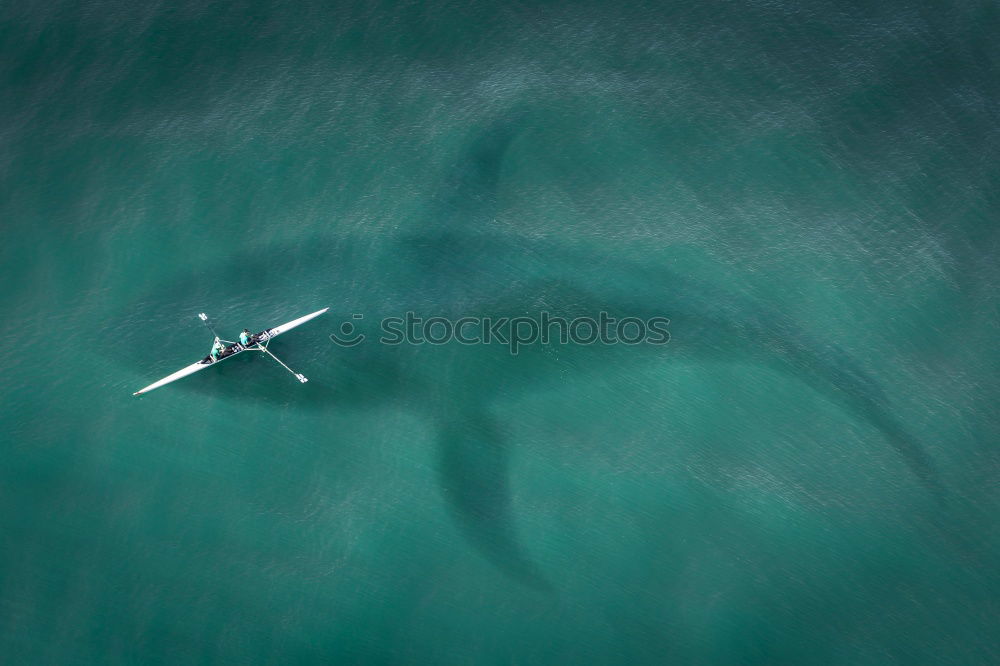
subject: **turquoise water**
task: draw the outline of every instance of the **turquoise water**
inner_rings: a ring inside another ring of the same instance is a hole
[[[984,664],[997,662],[1000,353],[998,349],[1000,84],[996,4],[736,3],[275,3],[11,3],[0,9],[0,305],[6,322],[0,391],[0,662],[14,664],[202,663],[645,664]],[[669,345],[530,345],[514,358],[500,345],[379,345],[378,320],[388,316],[594,316],[603,310],[618,316],[669,317]],[[309,384],[300,384],[272,361],[247,354],[138,399],[131,392],[207,354],[212,338],[194,315],[209,312],[224,338],[274,325],[328,305],[332,311],[271,345]],[[328,339],[347,321],[370,337],[349,349]]]

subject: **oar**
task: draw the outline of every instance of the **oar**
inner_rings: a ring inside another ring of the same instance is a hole
[[[294,371],[279,359],[264,346],[258,343],[257,348],[270,356],[291,373],[302,383],[305,383],[309,380],[302,374]]]
[[[216,332],[214,328],[209,320],[208,316],[204,313],[199,313],[198,316],[205,324],[212,333],[215,338],[222,341],[230,344],[234,344],[233,341],[225,340],[221,339]]]

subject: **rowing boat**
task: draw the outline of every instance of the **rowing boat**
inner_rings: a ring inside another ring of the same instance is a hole
[[[308,380],[302,375],[293,371],[270,352],[267,348],[269,341],[281,334],[293,329],[325,313],[329,308],[320,310],[280,325],[267,329],[251,337],[246,345],[236,342],[232,342],[221,351],[218,358],[214,358],[210,355],[176,372],[137,391],[133,395],[143,394],[199,371],[205,369],[245,351],[261,351],[270,356],[295,375],[300,382],[304,383]],[[202,313],[198,316],[207,323],[207,316]],[[223,341],[216,335],[216,341],[227,342],[231,341]]]

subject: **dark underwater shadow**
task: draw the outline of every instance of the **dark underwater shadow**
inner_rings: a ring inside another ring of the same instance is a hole
[[[442,430],[439,442],[439,466],[441,490],[462,532],[484,557],[499,569],[526,585],[542,591],[551,591],[551,586],[534,563],[525,554],[519,544],[512,515],[508,475],[508,443],[501,426],[475,398],[462,403],[457,401],[447,406],[441,420]]]
[[[513,579],[542,590],[550,586],[518,543],[509,490],[509,443],[489,410],[501,383],[506,394],[527,392],[543,382],[562,382],[565,371],[668,358],[713,362],[735,360],[763,363],[801,381],[876,427],[921,482],[939,499],[944,491],[930,458],[894,416],[884,392],[857,361],[828,342],[817,340],[764,304],[668,270],[610,261],[557,245],[500,236],[491,228],[505,153],[518,133],[522,116],[515,115],[473,137],[418,226],[432,228],[429,233],[409,232],[377,248],[356,246],[347,238],[315,238],[306,243],[257,249],[238,254],[225,264],[169,280],[112,319],[98,349],[116,364],[137,374],[150,374],[149,329],[173,331],[187,315],[194,330],[200,325],[192,316],[217,298],[205,285],[237,284],[249,274],[260,286],[246,309],[265,303],[258,312],[246,311],[225,329],[239,330],[251,318],[274,317],[276,305],[295,297],[287,318],[330,304],[332,311],[271,347],[283,360],[309,376],[311,382],[301,386],[267,358],[237,358],[207,373],[200,373],[141,399],[167,399],[166,391],[184,391],[306,410],[373,410],[388,407],[418,411],[439,431],[439,486],[462,534],[479,553]],[[537,349],[515,358],[502,349],[486,346],[430,348],[378,344],[376,323],[382,316],[398,316],[409,310],[451,317],[470,315],[515,316],[545,310],[566,317],[606,310],[618,316],[669,316],[672,341],[664,347],[563,347],[558,359]],[[360,311],[370,340],[350,349],[336,346],[326,336]],[[382,261],[398,270],[366,285],[356,278]],[[160,345],[155,356],[159,360],[173,345]],[[282,319],[256,322],[263,328]],[[178,358],[177,368],[191,360]]]

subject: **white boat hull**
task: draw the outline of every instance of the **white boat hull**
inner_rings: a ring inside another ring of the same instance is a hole
[[[209,356],[174,373],[137,391],[133,395],[143,394],[216,364],[241,352],[254,349],[256,344],[249,347],[237,343],[227,348],[228,353],[220,358],[214,360]],[[325,308],[278,326],[268,329],[254,336],[257,343],[265,343],[277,336],[301,325],[325,313],[330,308]]]

